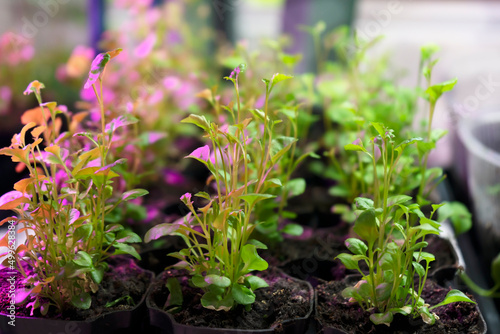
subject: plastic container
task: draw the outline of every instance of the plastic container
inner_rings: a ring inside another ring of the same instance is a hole
[[[466,118],[461,120],[459,124],[459,136],[466,150],[467,156],[467,182],[473,204],[477,231],[486,250],[493,256],[500,250],[500,171],[500,112],[482,114],[474,118]]]
[[[154,287],[165,278],[160,275],[155,280],[150,287],[146,301],[149,312],[149,319],[151,327],[147,333],[164,334],[205,334],[209,333],[220,334],[272,334],[276,333],[287,334],[304,334],[310,330],[310,317],[313,311],[314,295],[314,291],[311,285],[307,282],[291,277],[292,280],[305,283],[309,297],[309,309],[306,315],[303,317],[285,320],[272,326],[268,329],[247,329],[216,328],[200,327],[185,325],[176,322],[173,316],[160,308],[155,300],[154,291]]]

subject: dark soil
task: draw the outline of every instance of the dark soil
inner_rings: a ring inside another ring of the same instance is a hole
[[[69,305],[68,309],[64,310],[62,314],[56,312],[55,308],[51,307],[48,314],[45,317],[40,314],[39,309],[35,310],[33,317],[40,317],[76,321],[96,318],[104,314],[121,310],[130,310],[140,303],[146,292],[153,278],[152,273],[146,271],[138,266],[133,259],[123,256],[111,258],[109,265],[109,270],[105,273],[99,289],[95,294],[92,294],[92,301],[91,308],[87,310],[76,309]],[[0,310],[6,310],[10,301],[6,292],[9,288],[10,283],[6,280],[11,276],[8,269],[4,269],[0,271]],[[135,305],[128,305],[125,300],[111,307],[105,307],[106,303],[114,301],[123,296],[131,296]],[[16,316],[31,317],[30,312],[31,308],[27,309],[23,305],[16,307]],[[19,272],[16,276],[16,290],[23,288],[21,281],[22,276]]]
[[[312,305],[312,290],[305,282],[290,278],[278,270],[270,268],[268,271],[256,274],[268,282],[269,287],[256,290],[256,301],[248,311],[241,305],[228,312],[210,310],[202,307],[200,302],[203,292],[198,288],[189,286],[187,272],[182,270],[169,270],[162,273],[153,284],[148,299],[151,304],[161,309],[167,300],[169,293],[165,285],[167,278],[172,277],[177,277],[181,283],[184,303],[180,312],[173,315],[176,321],[182,324],[203,327],[241,329],[267,329],[279,326],[287,320],[306,317],[310,314]]]
[[[400,315],[395,315],[390,327],[383,325],[375,325],[369,320],[370,312],[362,310],[357,303],[351,303],[341,296],[341,292],[346,286],[345,281],[331,281],[317,286],[317,302],[316,319],[325,327],[332,327],[340,329],[347,333],[358,334],[378,333],[431,334],[441,333],[452,334],[470,334],[483,333],[484,328],[475,304],[462,302],[449,304],[432,310],[439,318],[434,325],[427,325],[419,318],[414,319]],[[426,303],[433,305],[437,304],[443,300],[450,289],[444,288],[431,281],[427,281],[422,296]]]

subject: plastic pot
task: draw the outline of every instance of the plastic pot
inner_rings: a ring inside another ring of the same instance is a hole
[[[417,330],[421,329],[422,322],[417,319],[406,318],[405,316],[398,314],[394,316],[394,321],[389,328],[384,325],[378,325],[375,330],[369,332],[374,334],[381,333],[421,333]],[[345,330],[345,328],[328,325],[324,325],[321,320],[321,316],[318,310],[322,302],[318,300],[318,290],[315,290],[315,294],[314,298],[315,302],[315,313],[317,333],[332,334],[351,334],[355,332]],[[474,305],[472,309],[478,315],[471,333],[480,334],[487,334],[487,327],[482,314],[479,309],[478,305]],[[358,282],[362,277],[359,275],[348,275],[343,281],[346,285],[344,286],[352,286]],[[353,323],[357,322],[360,323],[359,312],[356,316],[358,320],[353,319],[352,322],[347,318],[347,313],[342,310],[340,311],[343,312],[342,319],[343,323]],[[397,318],[398,320],[405,319],[401,329],[401,324],[395,324]],[[436,332],[443,333],[443,328],[435,328]],[[439,284],[434,283],[433,288],[440,288]],[[347,305],[355,305],[346,300],[344,304]],[[354,333],[360,333],[361,327]],[[450,331],[456,333],[456,327]],[[467,334],[469,332],[463,332],[463,334]],[[456,316],[455,312],[452,313]],[[432,280],[430,277],[428,280]],[[436,290],[430,290],[433,292]]]
[[[0,334],[25,334],[29,333],[40,334],[134,334],[144,332],[148,319],[145,301],[147,290],[146,290],[137,305],[130,309],[113,311],[99,315],[95,317],[84,320],[75,321],[33,317],[15,316],[15,326],[9,325],[10,317],[6,314],[0,313]],[[143,269],[144,273],[150,277],[149,281],[153,281],[154,273]]]
[[[500,249],[499,243],[500,239],[500,205],[500,163],[500,112],[481,114],[473,118],[462,119],[459,125],[459,135],[462,142],[466,149],[467,157],[467,180],[474,209],[474,216],[477,223],[476,228],[479,234],[483,250],[488,251],[484,254],[497,254]]]
[[[156,303],[152,295],[154,283],[151,286],[146,299],[146,304],[149,311],[149,321],[151,327],[148,332],[158,334],[203,334],[207,333],[230,334],[243,333],[247,334],[260,333],[273,333],[296,334],[304,334],[309,328],[309,318],[313,311],[314,295],[314,291],[312,287],[309,283],[302,281],[307,284],[310,304],[308,312],[304,317],[286,320],[272,326],[268,329],[256,329],[252,330],[240,329],[216,328],[200,327],[185,325],[178,323],[171,314],[162,310]],[[290,277],[293,281],[300,281],[300,280]]]

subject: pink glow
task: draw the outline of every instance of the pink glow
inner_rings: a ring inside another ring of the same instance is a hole
[[[154,47],[156,43],[156,34],[152,33],[142,42],[137,46],[134,52],[135,56],[138,58],[144,58],[150,54]]]

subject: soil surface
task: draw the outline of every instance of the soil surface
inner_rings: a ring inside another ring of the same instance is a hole
[[[217,328],[246,329],[268,329],[272,327],[279,327],[284,321],[292,319],[306,317],[310,314],[312,302],[312,291],[305,282],[290,278],[277,269],[269,268],[269,270],[256,274],[268,282],[269,287],[255,290],[256,300],[249,311],[240,305],[228,312],[210,310],[201,306],[200,300],[203,293],[201,289],[189,286],[187,272],[183,270],[170,270],[163,272],[153,284],[148,298],[151,305],[162,309],[170,293],[164,284],[169,277],[178,277],[182,289],[184,302],[181,311],[173,315],[178,323],[194,326]]]
[[[109,260],[109,270],[105,273],[99,289],[92,297],[91,309],[86,310],[76,309],[69,305],[67,309],[62,314],[58,313],[54,307],[50,307],[48,315],[44,316],[40,314],[39,309],[35,310],[33,317],[38,317],[76,321],[96,318],[103,314],[115,311],[132,309],[139,303],[145,294],[152,280],[152,274],[139,267],[133,259],[123,256],[115,256]],[[10,276],[10,269],[4,269],[0,271],[0,309],[2,313],[6,310],[10,301],[7,294],[10,284],[7,280]],[[126,301],[119,302],[115,305],[111,307],[105,307],[106,303],[117,300],[119,298],[127,295],[132,297],[135,305],[128,305]],[[31,317],[30,312],[31,308],[28,309],[24,306],[16,306],[16,316]],[[16,291],[23,288],[21,281],[22,276],[19,272],[16,276]]]
[[[341,292],[346,286],[345,281],[331,281],[317,286],[317,309],[316,318],[324,327],[334,327],[353,334],[391,333],[410,334],[435,334],[439,333],[448,334],[478,334],[484,331],[477,308],[475,304],[462,302],[449,304],[432,310],[439,318],[434,325],[427,325],[420,318],[412,319],[399,314],[395,315],[390,327],[383,325],[375,325],[369,320],[370,312],[362,310],[357,303],[351,303],[341,296]],[[427,281],[422,294],[423,299],[430,305],[435,305],[442,301],[450,289],[441,287],[431,281]]]

